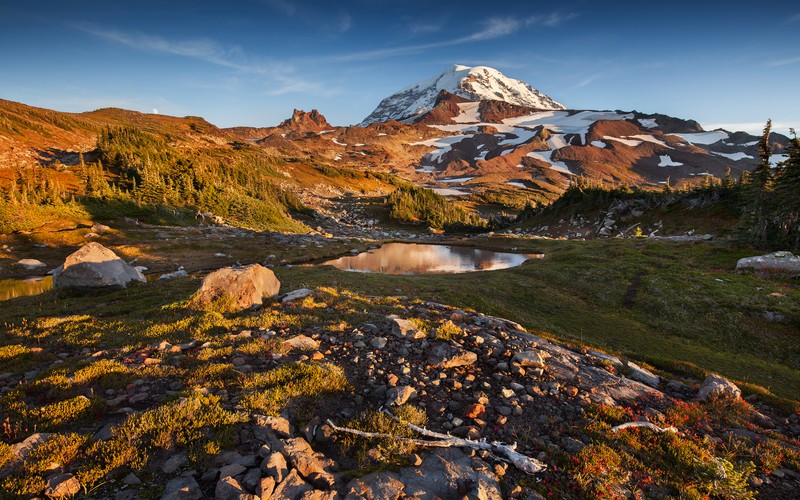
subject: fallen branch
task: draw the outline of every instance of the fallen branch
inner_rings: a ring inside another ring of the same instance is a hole
[[[615,432],[629,428],[646,428],[659,433],[670,432],[677,433],[678,429],[672,426],[664,428],[658,426],[650,422],[638,421],[629,422],[613,427],[610,431]]]
[[[348,433],[368,438],[387,438],[429,447],[463,447],[497,453],[501,455],[513,465],[527,474],[535,474],[546,469],[547,465],[540,461],[519,453],[515,451],[516,445],[509,445],[498,442],[474,441],[432,431],[401,420],[386,410],[382,411],[396,421],[402,423],[415,432],[436,439],[432,441],[394,436],[389,434],[368,432],[336,426],[332,421],[327,420],[327,424],[335,431]]]

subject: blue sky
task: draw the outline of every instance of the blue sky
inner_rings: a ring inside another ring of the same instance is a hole
[[[220,126],[271,126],[289,116],[293,108],[320,110],[335,126],[356,123],[369,114],[384,96],[442,71],[453,64],[487,65],[528,83],[571,108],[638,110],[695,119],[708,128],[721,125],[734,130],[759,130],[770,117],[780,131],[800,126],[800,3],[791,1],[667,2],[528,1],[502,2],[387,0],[365,0],[317,2],[294,0],[233,0],[224,2],[171,0],[59,0],[4,0],[0,5],[0,98],[65,111],[86,111],[109,106],[181,116],[197,114]]]

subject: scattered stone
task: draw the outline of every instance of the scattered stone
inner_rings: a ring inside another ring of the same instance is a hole
[[[166,460],[162,467],[162,473],[170,475],[174,473],[179,469],[184,466],[188,464],[188,458],[185,453],[181,453],[173,456]]]
[[[142,482],[138,477],[131,472],[123,478],[122,482],[126,485],[133,486],[141,484]]]
[[[485,415],[485,405],[478,403],[468,405],[465,411],[465,416],[470,419],[481,418]]]
[[[314,351],[319,349],[319,343],[313,339],[303,334],[292,337],[283,343],[292,349],[303,351]]]
[[[237,480],[232,477],[223,477],[218,482],[215,489],[215,500],[256,500],[255,496],[246,492],[242,485]]]
[[[281,453],[276,452],[271,454],[265,459],[260,468],[263,473],[274,479],[277,483],[281,483],[288,474],[288,468],[286,460]]]
[[[36,259],[22,259],[18,261],[17,260],[16,265],[21,267],[27,270],[34,270],[48,266],[46,264]]]
[[[65,473],[48,478],[45,490],[45,496],[56,498],[72,496],[78,493],[81,489],[81,485],[78,479],[73,474]]]
[[[478,358],[475,353],[446,343],[438,343],[429,351],[427,360],[430,365],[441,368],[450,368],[471,365],[476,362]]]
[[[69,288],[79,290],[87,290],[109,288],[125,288],[130,281],[146,282],[146,278],[137,270],[129,265],[112,251],[98,243],[92,241],[67,257],[64,263],[55,270],[53,276],[53,283],[55,288]]]
[[[391,321],[392,333],[397,337],[411,339],[420,339],[426,337],[425,332],[420,331],[414,322],[394,316],[390,316],[387,318]]]
[[[303,288],[286,293],[281,299],[281,303],[288,304],[297,300],[305,298],[309,296],[313,293],[313,290],[306,288]]]
[[[717,398],[726,398],[737,399],[741,397],[741,391],[735,384],[720,376],[712,373],[712,374],[708,376],[702,384],[698,392],[698,397],[702,399]]]
[[[256,495],[260,497],[263,500],[271,498],[276,485],[276,480],[271,477],[264,477],[260,479],[259,484],[256,489]]]
[[[272,416],[254,415],[253,418],[255,425],[269,428],[272,431],[279,437],[286,438],[292,437],[291,423],[285,418]]]
[[[305,439],[301,438],[293,438],[285,441],[281,452],[287,460],[301,476],[310,481],[315,486],[319,488],[329,489],[334,486],[335,481],[332,475],[324,470],[324,464],[316,457],[315,453]]]
[[[185,267],[181,266],[175,272],[169,273],[164,274],[160,275],[159,280],[172,279],[177,278],[184,277],[188,276],[188,272],[183,268]]]
[[[385,500],[399,500],[403,495],[404,485],[400,480],[398,474],[391,472],[375,472],[351,481],[345,488],[345,500],[358,500],[362,499]]]
[[[523,367],[537,367],[544,368],[545,364],[544,359],[540,353],[536,351],[528,350],[530,351],[525,351],[517,352],[513,357],[512,361],[518,364]]]
[[[177,477],[167,482],[161,500],[200,500],[204,498],[204,496],[196,480],[191,477]]]
[[[300,477],[296,469],[292,469],[283,481],[279,483],[272,494],[271,498],[276,499],[297,499],[307,492],[311,491],[314,489]]]
[[[272,271],[258,264],[222,268],[206,276],[194,298],[196,303],[203,306],[219,301],[236,309],[246,309],[256,306],[261,306],[264,300],[275,296],[280,288],[280,283]]]
[[[408,386],[400,386],[398,387],[393,387],[386,392],[389,405],[400,406],[412,399],[417,398],[417,392],[415,388]]]
[[[220,470],[220,479],[223,479],[227,477],[237,476],[245,472],[247,468],[237,463],[234,463],[223,466]]]
[[[389,340],[385,337],[374,337],[370,342],[371,345],[376,349],[383,349],[386,345],[388,341]]]

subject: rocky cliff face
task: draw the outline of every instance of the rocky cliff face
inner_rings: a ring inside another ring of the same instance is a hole
[[[310,112],[306,112],[302,110],[294,109],[292,117],[282,122],[278,128],[294,131],[311,131],[318,132],[324,130],[328,130],[334,128],[327,122],[326,118],[315,109]]]

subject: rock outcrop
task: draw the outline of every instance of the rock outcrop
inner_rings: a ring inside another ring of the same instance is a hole
[[[772,274],[800,274],[800,257],[786,251],[781,251],[773,253],[739,259],[736,266],[736,270],[753,270],[759,273]]]
[[[206,276],[194,298],[195,303],[201,306],[207,306],[214,303],[233,309],[245,309],[263,304],[264,300],[276,296],[280,288],[280,283],[272,271],[258,264],[252,264],[247,266],[229,267],[220,269]]]
[[[81,290],[88,290],[110,288],[125,288],[131,281],[146,282],[145,278],[141,272],[128,264],[109,249],[98,243],[92,242],[87,244],[66,258],[65,262],[54,271],[53,282],[55,288],[67,288]]]

